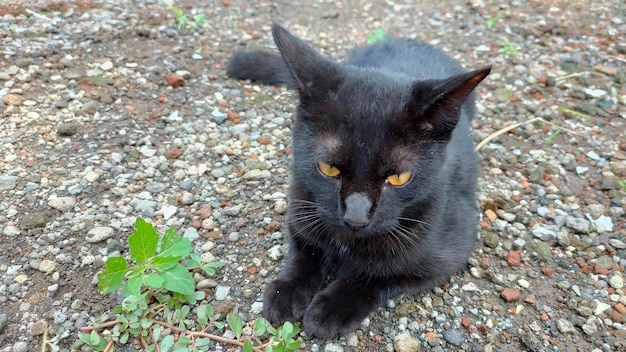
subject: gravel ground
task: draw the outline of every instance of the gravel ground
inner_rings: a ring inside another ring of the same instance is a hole
[[[278,271],[284,251],[283,223],[289,172],[289,143],[294,95],[285,89],[229,80],[224,71],[229,53],[238,48],[269,46],[271,21],[278,21],[333,59],[341,60],[353,46],[365,44],[367,36],[380,27],[390,34],[420,38],[441,47],[470,69],[493,63],[494,71],[478,89],[478,117],[474,122],[477,142],[510,125],[521,124],[484,144],[480,194],[480,239],[467,271],[425,295],[402,295],[386,302],[355,333],[331,342],[304,338],[303,351],[626,351],[626,290],[623,285],[626,262],[626,92],[626,3],[621,0],[548,1],[444,0],[433,3],[412,0],[362,1],[179,0],[173,4],[190,17],[202,13],[207,21],[194,28],[179,28],[165,0],[33,0],[0,2],[0,240],[0,348],[4,351],[36,351],[47,326],[63,325],[73,333],[63,341],[64,351],[76,338],[76,330],[115,305],[112,297],[98,294],[95,277],[108,255],[127,252],[127,238],[138,215],[162,229],[175,224],[197,249],[227,263],[215,279],[213,303],[251,320],[259,316],[263,289]]]

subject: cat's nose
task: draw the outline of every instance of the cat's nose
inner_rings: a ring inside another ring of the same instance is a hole
[[[345,212],[343,218],[344,222],[354,230],[362,228],[368,225],[370,222],[369,214],[371,209],[372,204],[369,198],[366,194],[359,192],[354,192],[345,199]]]
[[[344,215],[344,222],[353,230],[357,230],[365,227],[369,224],[370,220],[366,218],[360,219],[356,219],[346,218]]]

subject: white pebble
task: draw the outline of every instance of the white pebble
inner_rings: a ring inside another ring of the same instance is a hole
[[[57,265],[55,261],[44,259],[46,260],[42,260],[39,264],[38,270],[41,272],[48,274],[56,270],[56,265]]]
[[[609,279],[609,283],[613,289],[620,290],[624,287],[624,282],[622,277],[621,274],[615,274]]]

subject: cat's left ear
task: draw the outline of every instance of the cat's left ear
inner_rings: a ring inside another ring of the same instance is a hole
[[[423,82],[419,82],[414,85],[412,93],[413,101],[409,104],[408,108],[414,116],[419,116],[420,120],[430,125],[429,127],[440,133],[447,134],[451,133],[460,118],[461,110],[468,99],[472,99],[471,94],[474,89],[491,71],[491,65],[481,69],[439,80],[432,80]]]
[[[272,31],[275,42],[288,69],[295,81],[295,85],[298,89],[301,99],[305,101],[310,98],[315,97],[319,98],[319,94],[324,94],[337,88],[342,76],[339,66],[335,63],[325,58],[304,42],[290,33],[281,26],[275,23],[272,27]]]

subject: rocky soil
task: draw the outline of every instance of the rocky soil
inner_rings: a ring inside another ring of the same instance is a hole
[[[444,0],[436,2],[405,0],[369,1],[175,0],[4,0],[0,6],[0,346],[6,352],[38,351],[44,329],[62,325],[73,333],[60,344],[66,351],[88,319],[110,310],[115,299],[97,292],[95,276],[109,255],[127,254],[127,239],[138,216],[163,229],[175,225],[196,249],[226,263],[214,280],[212,302],[251,321],[260,315],[262,291],[279,269],[284,250],[283,228],[290,155],[289,139],[295,96],[285,89],[235,81],[226,77],[224,67],[233,49],[271,46],[270,23],[276,20],[333,59],[342,60],[353,46],[364,45],[375,30],[422,39],[443,48],[469,69],[493,64],[494,70],[478,91],[478,114],[474,125],[483,161],[480,182],[480,238],[468,270],[427,294],[400,296],[386,302],[355,333],[331,342],[302,337],[304,351],[626,351],[626,290],[624,283],[626,244],[626,5],[622,0],[548,1]],[[191,22],[179,27],[170,5],[180,9]],[[217,344],[213,351],[233,348]]]

